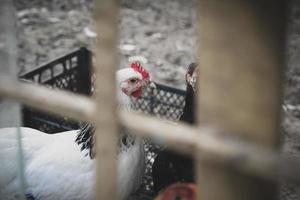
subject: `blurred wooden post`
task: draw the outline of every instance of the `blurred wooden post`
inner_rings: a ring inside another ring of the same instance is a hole
[[[17,80],[17,46],[16,27],[16,23],[14,14],[13,3],[9,0],[4,0],[0,2],[0,26],[2,29],[0,32],[0,74],[11,78]],[[20,110],[19,105],[14,102],[4,100],[0,100],[0,127],[20,126]]]
[[[97,114],[95,116],[95,120],[94,124],[96,128],[96,156],[97,164],[96,199],[101,200],[112,200],[117,199],[117,164],[116,160],[117,154],[117,147],[118,125],[119,123],[116,110],[115,83],[115,77],[116,67],[118,63],[117,61],[118,23],[118,4],[116,0],[95,0],[96,5],[94,10],[95,14],[96,29],[98,34],[96,50],[96,64],[95,69],[96,83],[95,87],[96,91]]]
[[[13,5],[13,1],[7,0],[2,0],[0,3],[0,25],[1,29],[0,34],[0,74],[12,80],[16,80],[18,72],[17,63],[17,31],[16,24],[15,11]],[[16,102],[4,99],[0,99],[0,128],[7,127],[21,127],[21,121],[20,104]],[[15,157],[11,157],[10,161],[12,165],[18,166],[17,183],[19,188],[18,195],[20,199],[25,199],[25,189],[24,164],[22,149],[21,137],[20,128],[15,134]],[[0,156],[0,162],[4,160]]]
[[[250,141],[272,148],[277,148],[279,141],[279,121],[281,97],[281,81],[283,61],[284,43],[285,14],[286,4],[284,0],[279,1],[263,0],[229,0],[225,1],[215,0],[199,0],[200,52],[199,50],[200,76],[199,86],[200,92],[198,111],[200,115],[199,120],[200,126],[213,126],[225,132],[231,132]],[[199,199],[204,200],[262,200],[277,199],[277,186],[261,179],[248,176],[231,170],[227,168],[203,161],[200,154],[197,163],[198,171]]]

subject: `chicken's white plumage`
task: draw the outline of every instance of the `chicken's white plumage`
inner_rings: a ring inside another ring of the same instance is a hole
[[[32,195],[35,199],[48,200],[94,200],[95,162],[89,156],[89,149],[82,149],[75,141],[78,135],[78,130],[64,132],[50,135],[31,128],[20,128],[22,140],[25,164],[26,193]],[[0,157],[1,161],[0,170],[0,200],[17,200],[20,198],[19,193],[18,167],[16,157],[16,135],[17,128],[4,128],[0,130]],[[118,155],[118,179],[119,195],[120,199],[124,200],[141,185],[144,169],[144,152],[143,141],[137,137],[133,137],[133,143],[124,150],[120,151]],[[127,96],[122,92],[117,93],[120,103],[120,107],[128,111],[131,106],[130,94],[135,92],[134,87],[130,89],[130,85],[132,81],[128,81],[133,76],[142,80],[143,76],[131,68],[122,70],[126,73],[121,73],[121,69],[117,74],[117,78],[118,84],[123,83],[129,88]],[[136,89],[140,89],[148,82],[144,82],[138,85]],[[108,179],[111,177],[104,177],[103,178]]]

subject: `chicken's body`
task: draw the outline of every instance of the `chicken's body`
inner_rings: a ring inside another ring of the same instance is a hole
[[[34,129],[28,128],[20,128],[22,138],[25,166],[26,193],[38,200],[94,200],[95,162],[89,155],[91,146],[87,146],[84,148],[76,143],[81,130],[69,131],[50,135]],[[131,144],[122,144],[122,137],[129,137],[127,133],[123,133],[120,140],[120,150],[118,154],[118,180],[119,198],[124,200],[140,186],[144,172],[144,151],[143,142],[139,137],[131,136]],[[21,199],[19,192],[18,168],[16,160],[16,139],[15,134],[18,128],[4,128],[0,130],[0,157],[1,161],[0,170],[0,200],[17,200]],[[136,90],[132,89],[132,91],[120,92],[118,93],[120,109],[130,111],[132,102],[130,97]],[[130,70],[122,70],[128,75],[119,74],[119,78],[118,83],[123,91],[122,83],[128,89],[132,79],[128,79]],[[139,84],[137,89],[142,89],[140,86],[144,84]],[[101,177],[108,180],[111,177]],[[87,131],[83,134],[89,134]]]
[[[50,135],[31,128],[21,128],[23,148],[25,164],[25,177],[27,181],[26,193],[31,195],[36,199],[50,200],[51,199],[92,199],[91,195],[92,192],[94,161],[87,156],[85,151],[81,151],[79,146],[74,142],[77,135],[77,131],[71,131]],[[4,162],[0,166],[1,182],[0,198],[4,200],[17,199],[19,198],[13,196],[16,195],[19,189],[18,185],[19,183],[18,178],[16,175],[18,171],[18,166],[16,165],[12,167],[10,163]],[[6,148],[1,147],[1,158],[6,157],[11,158],[13,162],[16,157],[14,147],[16,138],[10,136],[18,130],[15,128],[5,128],[0,130],[1,138],[11,138],[11,145]],[[0,145],[5,142],[5,146],[10,142],[7,140],[1,140]],[[3,177],[7,175],[5,179]],[[58,187],[60,191],[57,191]]]
[[[79,131],[70,131],[51,135],[29,128],[21,128],[23,145],[24,157],[26,162],[25,169],[25,177],[27,181],[26,193],[32,195],[35,199],[50,200],[89,200],[94,199],[93,187],[95,178],[95,162],[86,155],[89,151],[85,150],[81,151],[80,146],[74,142]],[[144,170],[144,154],[143,141],[139,139],[135,139],[135,144],[125,151],[119,153],[118,157],[119,189],[120,199],[126,199],[132,191],[136,191],[141,183]],[[5,140],[0,140],[1,149],[0,158],[6,157],[11,158],[12,162],[2,162],[0,167],[1,181],[0,199],[6,200],[17,199],[16,195],[19,189],[18,185],[19,183],[17,175],[18,167],[12,159],[16,157],[16,152],[13,148],[16,138],[11,136],[18,130],[15,128],[5,128],[0,130],[1,137],[10,139]],[[8,148],[3,148],[2,143],[6,144]],[[11,146],[9,146],[9,140],[11,140]]]
[[[154,189],[156,193],[157,193],[173,183],[182,182],[194,182],[194,162],[192,156],[183,155],[173,151],[166,149],[162,149],[164,150],[159,151],[152,168],[152,173],[154,185]],[[197,67],[196,63],[192,63],[188,68],[186,76],[187,87],[185,101],[185,105],[183,109],[183,113],[180,117],[179,121],[191,124],[194,124],[196,120],[195,111],[195,92],[196,88],[195,88],[197,73],[196,71]]]

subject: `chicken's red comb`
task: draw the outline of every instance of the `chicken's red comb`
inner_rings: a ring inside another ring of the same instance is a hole
[[[150,77],[149,72],[141,66],[140,62],[136,61],[136,62],[131,63],[131,68],[135,70],[137,72],[141,74],[144,79],[149,79]]]

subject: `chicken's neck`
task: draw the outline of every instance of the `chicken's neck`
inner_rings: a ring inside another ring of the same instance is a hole
[[[76,143],[81,146],[81,150],[87,150],[90,157],[90,158],[94,158],[95,154],[94,149],[94,134],[95,130],[93,126],[92,125],[88,123],[84,123],[78,131],[78,134],[76,138]],[[117,94],[118,100],[118,108],[119,110],[123,110],[129,112],[132,108],[132,102],[131,98],[122,92],[121,92]],[[120,139],[120,151],[122,151],[124,147],[124,145],[127,146],[131,146],[129,145],[134,144],[134,140],[131,136],[130,138],[126,132],[127,131],[123,131],[122,135]]]
[[[117,96],[118,100],[118,109],[122,110],[129,111],[132,109],[132,101],[130,97],[122,92],[119,92]]]

